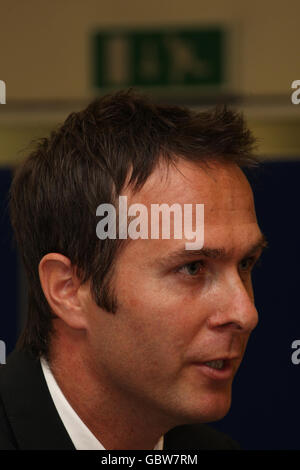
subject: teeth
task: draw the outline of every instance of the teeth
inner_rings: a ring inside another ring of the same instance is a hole
[[[222,369],[224,365],[224,360],[213,360],[215,361],[206,362],[205,364],[210,367],[216,369]]]

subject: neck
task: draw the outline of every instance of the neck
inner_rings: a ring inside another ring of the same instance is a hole
[[[68,339],[64,336],[63,342],[58,338],[51,344],[50,365],[53,375],[66,398],[74,410],[89,429],[107,450],[140,450],[152,450],[162,435],[173,426],[166,420],[162,420],[162,416],[150,409],[137,399],[133,400],[126,392],[118,390],[104,374],[93,366],[84,346],[77,337],[76,341]]]

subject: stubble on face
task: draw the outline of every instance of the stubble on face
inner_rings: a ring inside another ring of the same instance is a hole
[[[150,208],[150,204],[205,204],[205,246],[213,250],[224,249],[224,257],[209,260],[203,273],[195,279],[183,272],[183,266],[191,261],[198,261],[192,254],[183,254],[175,265],[174,254],[183,249],[185,240],[131,240],[119,254],[115,267],[114,290],[117,295],[117,312],[113,315],[104,312],[96,306],[92,306],[90,340],[100,380],[105,381],[106,390],[137,410],[141,416],[151,413],[171,425],[219,419],[225,415],[230,407],[232,381],[242,359],[249,336],[257,321],[250,275],[242,279],[238,270],[239,262],[250,247],[262,238],[257,224],[251,189],[240,169],[231,164],[212,164],[210,169],[205,170],[196,165],[181,161],[176,168],[170,168],[166,179],[161,166],[154,172],[140,191],[133,196],[128,192],[130,203],[139,202]],[[196,365],[223,356],[232,356],[232,373],[228,380],[214,380]]]

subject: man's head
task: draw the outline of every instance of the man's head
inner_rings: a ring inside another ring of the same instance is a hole
[[[12,221],[28,275],[29,285],[29,306],[28,319],[21,345],[37,355],[46,354],[57,336],[83,344],[87,365],[112,393],[134,398],[135,402],[177,424],[181,422],[218,419],[227,412],[230,404],[232,379],[241,361],[249,335],[258,321],[253,301],[251,270],[262,249],[263,239],[257,224],[251,189],[240,167],[253,162],[251,155],[253,140],[240,115],[225,109],[199,113],[173,106],[154,105],[138,95],[126,91],[97,100],[82,112],[71,114],[62,126],[47,139],[43,139],[17,173],[11,191]],[[184,250],[186,240],[99,240],[96,235],[96,208],[103,203],[116,204],[119,194],[127,195],[131,203],[139,202],[150,208],[151,204],[205,204],[204,249],[200,252]],[[204,364],[216,360],[226,360],[215,364]]]

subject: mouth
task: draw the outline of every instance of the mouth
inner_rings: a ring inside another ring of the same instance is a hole
[[[223,369],[225,364],[225,360],[221,359],[217,360],[214,360],[204,363],[205,365],[214,369],[219,370]]]
[[[200,373],[211,379],[223,381],[233,379],[234,374],[235,372],[234,363],[233,359],[225,358],[221,358],[203,362],[194,362],[193,364],[197,369]]]

